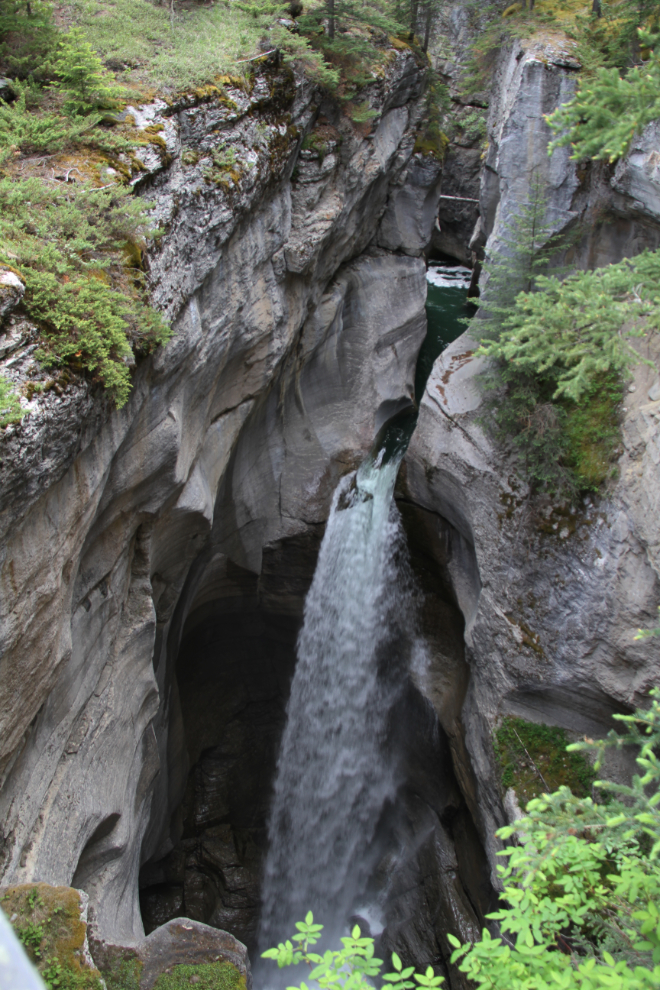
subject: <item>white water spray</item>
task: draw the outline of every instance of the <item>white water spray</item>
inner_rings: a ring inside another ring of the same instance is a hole
[[[269,829],[269,848],[265,869],[260,937],[261,950],[289,937],[295,924],[311,909],[331,937],[340,935],[357,900],[363,897],[372,867],[374,838],[386,802],[394,797],[396,785],[394,764],[387,747],[388,718],[403,678],[409,641],[404,626],[411,626],[413,606],[410,582],[402,579],[397,566],[405,543],[392,493],[404,446],[387,463],[369,457],[356,473],[343,479],[336,490],[311,589],[305,602],[304,621],[297,648],[298,655],[277,771]]]

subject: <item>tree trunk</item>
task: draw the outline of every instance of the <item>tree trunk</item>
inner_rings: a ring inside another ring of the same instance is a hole
[[[593,0],[592,5],[592,12],[597,18],[601,18],[602,14],[601,0]]]
[[[423,44],[423,50],[425,54],[428,50],[432,20],[432,11],[431,0],[427,0],[425,30]]]
[[[330,40],[333,40],[335,36],[335,0],[327,0],[327,10],[329,22],[328,31],[328,36]]]
[[[410,15],[411,23],[410,25],[412,34],[415,34],[416,30],[417,23],[418,5],[418,0],[411,0],[410,11]]]

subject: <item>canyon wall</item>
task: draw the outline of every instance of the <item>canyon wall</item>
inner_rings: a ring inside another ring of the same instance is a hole
[[[412,399],[415,357],[425,331],[424,261],[368,247],[375,239],[391,187],[411,157],[424,77],[411,52],[393,52],[386,76],[371,87],[370,98],[377,115],[370,127],[357,126],[290,69],[266,64],[250,92],[230,88],[226,93],[136,109],[137,126],[161,125],[167,147],[148,161],[141,191],[153,200],[164,237],[150,261],[155,300],[172,321],[172,340],[137,368],[129,403],[119,412],[82,381],[33,399],[23,425],[6,429],[2,442],[2,664],[0,809],[3,880],[75,884],[87,890],[102,935],[127,942],[143,935],[137,894],[140,862],[168,849],[171,813],[183,796],[188,759],[172,662],[189,612],[199,610],[229,563],[258,578],[276,541],[320,530],[336,479],[361,459],[384,417]],[[13,376],[28,372],[34,348],[19,319],[9,327]],[[212,149],[229,141],[242,165],[233,178],[212,175]],[[300,149],[308,132],[321,133],[326,154]]]
[[[173,323],[170,343],[136,366],[130,402],[120,411],[80,379],[32,398],[23,424],[5,430],[0,457],[2,676],[0,680],[0,880],[72,885],[86,890],[100,938],[129,944],[181,910],[253,941],[269,792],[295,654],[295,641],[333,491],[340,477],[358,465],[383,422],[412,403],[415,360],[425,332],[425,255],[431,245],[465,260],[506,249],[506,225],[527,199],[534,176],[542,178],[555,231],[575,231],[568,264],[602,264],[660,244],[654,129],[648,129],[618,167],[576,168],[562,149],[548,157],[545,115],[573,92],[577,67],[564,41],[513,45],[495,77],[485,160],[477,139],[452,146],[444,166],[412,152],[423,98],[423,70],[409,51],[394,51],[385,75],[369,88],[372,124],[356,125],[303,78],[272,61],[258,70],[254,87],[135,108],[136,125],[163,127],[164,147],[151,153],[139,183],[165,233],[148,261],[155,300]],[[629,710],[659,678],[657,646],[632,640],[637,627],[653,624],[658,600],[658,395],[655,371],[640,365],[626,405],[619,479],[603,497],[563,506],[532,502],[508,449],[496,446],[484,427],[474,343],[466,333],[439,357],[428,383],[396,493],[423,602],[419,618],[429,651],[397,711],[406,781],[388,827],[398,855],[381,861],[381,880],[390,884],[388,925],[382,946],[445,967],[447,929],[467,938],[477,931],[494,893],[494,829],[504,821],[490,739],[493,722],[504,711],[595,735],[608,729],[612,712]],[[26,379],[36,346],[30,328],[15,315],[4,325],[3,366]],[[225,141],[235,148],[239,165],[231,175],[213,170],[213,151]],[[453,31],[465,43],[461,9],[452,7]],[[478,221],[472,200],[480,171]],[[641,345],[657,360],[651,337]]]
[[[657,335],[641,339],[640,352],[656,366],[639,365],[625,398],[618,477],[602,494],[563,504],[531,497],[511,449],[496,443],[489,432],[478,375],[484,370],[483,359],[473,356],[477,346],[468,331],[448,347],[436,362],[421,404],[419,420],[404,463],[398,497],[441,542],[453,541],[448,564],[445,550],[434,555],[455,572],[478,575],[458,599],[465,617],[469,686],[454,710],[444,714],[437,687],[465,684],[466,672],[437,654],[428,679],[427,694],[434,699],[443,724],[458,724],[475,775],[481,837],[493,855],[497,848],[491,833],[505,819],[494,779],[490,730],[498,715],[509,713],[563,727],[577,735],[602,736],[612,727],[611,714],[630,711],[660,679],[660,659],[655,641],[634,641],[636,630],[654,625],[660,594],[659,526],[656,502],[660,488],[658,433],[659,404]],[[499,63],[489,121],[489,144],[481,180],[480,216],[471,247],[489,257],[506,249],[512,219],[529,200],[533,181],[541,179],[551,231],[574,235],[564,260],[576,267],[608,264],[660,244],[655,128],[649,127],[615,169],[599,164],[578,167],[565,148],[546,154],[550,131],[543,117],[574,92],[577,65],[564,38],[516,45]],[[613,776],[625,777],[629,769],[623,759],[607,768]]]

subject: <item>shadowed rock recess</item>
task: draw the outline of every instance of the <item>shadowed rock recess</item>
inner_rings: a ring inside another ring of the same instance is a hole
[[[172,322],[172,340],[136,368],[130,400],[119,412],[88,382],[35,397],[24,423],[4,430],[0,458],[0,882],[5,886],[36,882],[79,888],[88,896],[96,965],[120,945],[144,954],[191,930],[202,947],[216,944],[205,925],[225,930],[255,951],[269,805],[307,591],[312,581],[334,490],[342,477],[359,466],[382,424],[414,401],[415,362],[426,331],[426,257],[433,248],[469,262],[501,248],[506,223],[526,199],[533,174],[545,181],[549,215],[556,231],[588,230],[574,239],[567,261],[602,264],[660,243],[654,133],[646,132],[615,171],[598,166],[578,173],[562,149],[548,159],[546,114],[573,92],[575,69],[553,45],[516,45],[504,54],[494,80],[486,159],[473,145],[451,147],[444,165],[412,153],[423,106],[424,71],[408,49],[393,51],[384,76],[370,84],[371,125],[356,125],[304,78],[274,62],[260,67],[251,94],[226,86],[230,100],[190,97],[169,106],[160,100],[136,112],[136,127],[162,126],[168,155],[156,156],[141,184],[164,233],[149,260],[154,299]],[[506,821],[494,761],[491,727],[505,711],[591,735],[608,731],[611,713],[629,710],[660,677],[656,645],[632,640],[635,629],[652,624],[660,593],[657,375],[646,365],[637,370],[636,393],[627,406],[619,480],[601,500],[569,509],[533,508],[507,451],[495,447],[483,429],[475,345],[465,333],[436,360],[394,494],[407,539],[427,660],[407,676],[391,715],[391,739],[399,754],[396,798],[382,815],[370,891],[384,910],[378,949],[444,972],[455,989],[464,982],[448,961],[447,933],[476,938],[496,895],[494,830]],[[219,130],[249,167],[232,188],[204,174],[202,163]],[[318,128],[325,154],[300,146]],[[13,293],[1,329],[14,339]],[[27,347],[11,351],[17,369],[31,358]],[[480,167],[479,219],[473,202]]]

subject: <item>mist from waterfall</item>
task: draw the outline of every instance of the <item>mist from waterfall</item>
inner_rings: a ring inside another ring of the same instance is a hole
[[[269,848],[265,868],[259,950],[285,940],[310,908],[332,937],[342,934],[352,910],[361,906],[378,851],[375,839],[384,808],[396,793],[396,764],[388,740],[392,708],[405,677],[413,638],[414,595],[405,539],[393,498],[394,483],[409,434],[386,439],[376,458],[370,456],[356,472],[344,478],[336,489],[313,581],[305,603],[304,624],[298,641],[296,666],[276,776],[269,828]]]

